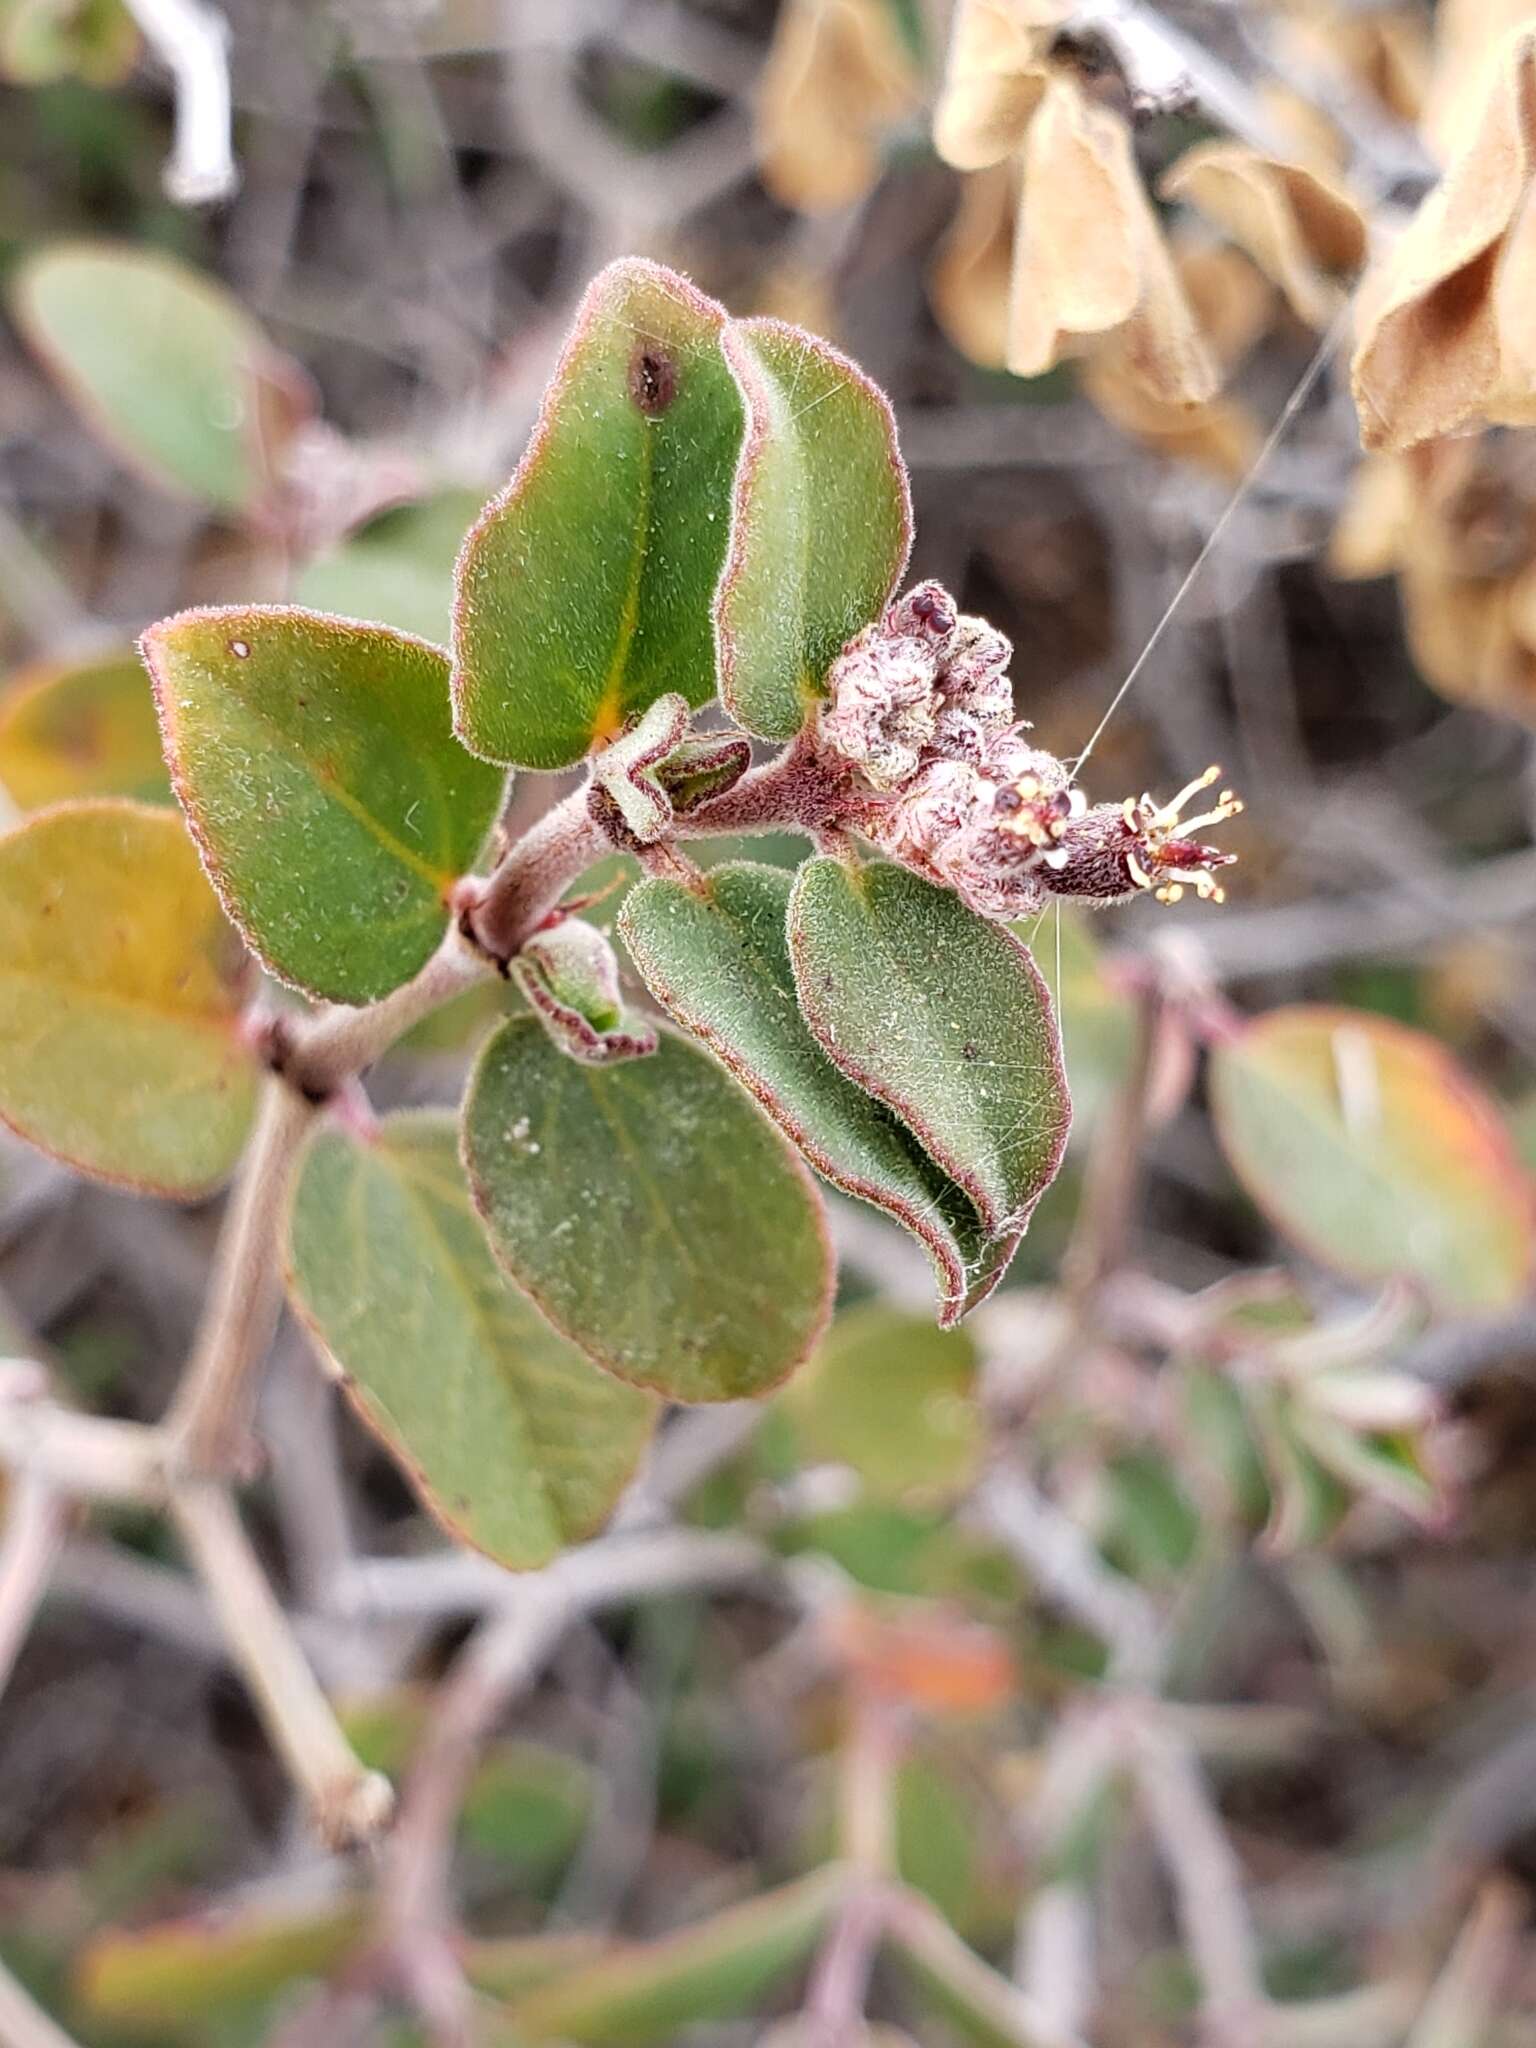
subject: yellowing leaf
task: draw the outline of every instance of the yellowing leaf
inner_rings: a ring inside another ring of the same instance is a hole
[[[764,184],[782,203],[804,213],[833,211],[862,199],[879,177],[884,132],[916,106],[919,82],[912,58],[897,29],[893,10],[882,0],[785,0],[760,82],[757,123],[760,170]]]
[[[1535,23],[1504,42],[1477,119],[1443,178],[1361,289],[1365,308],[1353,366],[1353,386],[1365,447],[1403,450],[1480,422],[1514,424],[1536,419],[1536,354],[1528,328],[1536,311],[1536,212],[1529,199],[1536,166],[1536,28]]]
[[[1244,1186],[1284,1230],[1324,1264],[1367,1281],[1402,1276],[1418,1279],[1437,1300],[1457,1309],[1498,1309],[1518,1301],[1530,1283],[1536,1248],[1536,1193],[1495,1107],[1432,1039],[1368,1013],[1299,1005],[1270,1012],[1218,1047],[1212,1063],[1212,1102],[1221,1143]]]
[[[29,811],[77,796],[118,795],[169,803],[171,794],[149,680],[136,653],[126,651],[77,664],[42,664],[15,674],[0,701],[0,781],[18,806]]]
[[[1367,241],[1364,218],[1355,203],[1333,180],[1299,163],[1281,161],[1237,143],[1205,143],[1185,153],[1164,176],[1159,187],[1164,197],[1182,199],[1230,235],[1282,290],[1296,317],[1317,328],[1328,325],[1344,299],[1342,280],[1352,277],[1366,259]]]
[[[32,1142],[99,1178],[159,1193],[189,1197],[207,1192],[226,1177],[239,1155],[252,1114],[258,1072],[236,1028],[251,979],[245,957],[219,909],[180,820],[173,812],[103,798],[48,810],[0,841],[0,1117]]]

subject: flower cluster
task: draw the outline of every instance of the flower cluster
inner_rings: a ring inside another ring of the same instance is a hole
[[[983,620],[962,615],[941,585],[925,581],[850,642],[828,676],[829,700],[819,720],[822,744],[855,771],[844,818],[891,857],[955,891],[981,915],[1002,920],[1024,916],[1055,894],[1111,903],[1146,891],[1172,903],[1189,887],[1204,899],[1221,900],[1213,872],[1236,857],[1192,837],[1194,831],[1237,814],[1242,805],[1228,790],[1202,816],[1183,821],[1183,806],[1218,778],[1211,768],[1165,806],[1148,796],[1089,808],[1064,762],[1030,743],[1013,713],[1009,642]]]

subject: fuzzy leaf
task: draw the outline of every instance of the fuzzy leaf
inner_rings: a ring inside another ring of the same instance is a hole
[[[0,702],[0,780],[18,807],[29,811],[75,797],[116,795],[169,804],[171,795],[149,683],[138,656],[128,651],[80,663],[39,665],[15,675]]]
[[[500,1274],[471,1206],[449,1115],[426,1112],[392,1116],[366,1144],[339,1129],[322,1130],[308,1148],[292,1207],[288,1258],[293,1297],[359,1412],[397,1456],[430,1509],[450,1531],[512,1569],[538,1568],[605,1520],[633,1470],[654,1423],[655,1403],[599,1372],[546,1325]]]
[[[652,1057],[601,1069],[565,1059],[530,1019],[511,1019],[493,1036],[478,1061],[466,1099],[463,1144],[472,1188],[497,1257],[559,1330],[610,1373],[679,1401],[705,1401],[763,1394],[804,1361],[825,1324],[832,1280],[831,1260],[815,1186],[778,1134],[706,1053],[667,1032]]]
[[[262,426],[273,390],[284,391],[301,411],[308,405],[307,383],[297,365],[277,352],[239,303],[213,282],[163,253],[103,243],[77,243],[52,246],[22,264],[11,286],[11,302],[18,326],[82,415],[114,449],[162,487],[232,513],[248,512],[267,488],[269,455]]]
[[[652,993],[674,1018],[706,1042],[829,1182],[883,1209],[921,1240],[933,1260],[940,1293],[940,1321],[949,1325],[990,1292],[1004,1270],[1017,1238],[989,1239],[968,1196],[930,1159],[899,1118],[839,1072],[807,1028],[798,1006],[786,932],[792,878],[780,870],[743,862],[713,869],[701,894],[669,878],[648,878],[630,893],[619,923],[625,944]]]
[[[452,488],[417,503],[396,506],[378,515],[333,551],[305,565],[292,591],[297,602],[315,610],[381,623],[446,646],[451,629],[454,568],[466,532],[482,507],[478,495]]]
[[[1375,1015],[1321,1006],[1294,1006],[1259,1017],[1217,1048],[1211,1067],[1212,1104],[1221,1143],[1246,1190],[1286,1233],[1326,1266],[1366,1282],[1402,1275],[1419,1281],[1443,1305],[1461,1309],[1498,1309],[1515,1303],[1529,1286],[1536,1254],[1536,1209],[1531,1182],[1496,1109],[1435,1041]]]
[[[727,546],[731,482],[743,434],[744,404],[720,346],[723,311],[680,276],[648,262],[626,258],[603,271],[588,289],[526,453],[510,483],[472,528],[460,561],[454,637],[456,719],[465,743],[489,759],[541,769],[563,768],[612,738],[663,694],[677,690],[695,709],[713,697],[717,680],[710,605]]]
[[[236,1027],[250,981],[248,964],[199,867],[195,852],[176,814],[109,798],[50,809],[0,841],[0,1116],[25,1138],[99,1178],[168,1195],[197,1196],[222,1182],[238,1158],[253,1110],[258,1070]]]
[[[907,560],[912,528],[910,497],[889,403],[873,382],[830,345],[782,321],[754,320],[727,327],[724,348],[747,399],[747,434],[735,480],[731,547],[716,599],[723,699],[739,724],[766,737],[789,738],[802,726],[844,642],[881,613]]]
[[[449,726],[446,658],[438,649],[385,628],[357,625],[292,608],[256,607],[189,611],[156,624],[143,637],[175,784],[217,890],[254,950],[274,973],[314,995],[357,1005],[375,1000],[410,978],[431,957],[448,926],[451,885],[472,866],[501,805],[504,777],[460,747]]]
[[[807,1367],[783,1397],[808,1455],[845,1464],[858,1473],[866,1493],[920,1505],[953,1498],[963,1491],[979,1465],[983,1447],[982,1425],[973,1398],[977,1364],[976,1350],[966,1332],[937,1330],[930,1323],[875,1302],[841,1314]]]
[[[648,2044],[672,2044],[689,2025],[747,2015],[810,1953],[848,1886],[845,1872],[834,1865],[653,1941],[625,1943],[513,2005],[511,2017],[520,2035],[531,2043],[560,2040],[595,2048],[648,2048]]]
[[[789,910],[789,938],[801,1008],[815,1036],[839,1069],[895,1111],[974,1202],[987,1229],[997,1235],[1020,1231],[1059,1167],[1070,1121],[1070,1104],[1050,996],[1028,951],[1007,930],[974,914],[953,895],[892,864],[876,862],[854,870],[826,856],[806,863],[795,883]]]

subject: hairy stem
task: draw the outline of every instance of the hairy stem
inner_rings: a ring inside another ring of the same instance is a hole
[[[386,1825],[393,1807],[388,1781],[363,1767],[344,1736],[243,1529],[227,1490],[200,1480],[177,1488],[170,1497],[174,1518],[274,1744],[308,1797],[322,1836],[336,1848],[371,1840]]]

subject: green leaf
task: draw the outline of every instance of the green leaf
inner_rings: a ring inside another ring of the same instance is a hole
[[[445,646],[450,635],[454,568],[466,532],[482,507],[478,494],[453,488],[417,503],[398,506],[381,513],[330,553],[306,564],[293,587],[294,601],[314,610],[382,624]]]
[[[1434,1040],[1378,1016],[1321,1005],[1273,1010],[1216,1047],[1211,1070],[1212,1106],[1221,1143],[1240,1182],[1281,1229],[1324,1265],[1365,1282],[1400,1276],[1417,1279],[1440,1304],[1453,1309],[1497,1309],[1513,1305],[1529,1288],[1536,1251],[1536,1208],[1532,1185],[1497,1109]]]
[[[83,662],[39,665],[14,675],[0,703],[0,780],[18,807],[31,811],[69,798],[104,795],[170,803],[171,793],[149,681],[137,655],[128,651]]]
[[[500,1879],[515,1878],[520,1885],[538,1887],[552,1881],[569,1861],[583,1838],[592,1807],[592,1771],[577,1759],[544,1744],[508,1741],[492,1745],[477,1771],[462,1808],[461,1831],[464,1844],[497,1861]],[[580,1361],[589,1378],[593,1368]]]
[[[240,1154],[252,1115],[259,1070],[237,1027],[251,981],[248,962],[223,917],[177,815],[112,798],[48,810],[0,841],[0,1116],[24,1137],[94,1176],[148,1191],[186,1197],[206,1193],[226,1178]]]
[[[0,0],[0,75],[17,84],[39,85],[71,76],[96,86],[118,86],[131,71],[139,48],[139,33],[133,18],[119,0]]]
[[[812,1031],[841,1070],[900,1115],[930,1153],[969,1195],[992,1233],[1019,1232],[1060,1165],[1070,1120],[1070,1105],[1050,996],[1028,951],[1005,928],[976,916],[953,895],[890,863],[874,862],[856,870],[825,856],[808,862],[795,883],[789,914],[790,943],[801,1007]]]
[[[369,1919],[364,1903],[346,1899],[291,1913],[245,1910],[218,1919],[172,1921],[132,1931],[111,1930],[93,1939],[80,1959],[78,1979],[83,2006],[94,2017],[129,2026],[184,2028],[190,2020],[261,2002],[296,1979],[324,1975],[338,1965],[366,1934]]]
[[[889,403],[876,385],[831,345],[779,320],[760,319],[728,325],[724,349],[747,399],[747,433],[735,479],[731,547],[716,599],[723,697],[734,718],[750,732],[788,739],[803,725],[843,644],[884,610],[907,559],[912,529],[910,497]]]
[[[942,1324],[952,1323],[992,1291],[1018,1238],[989,1239],[969,1198],[928,1155],[894,1114],[841,1074],[809,1031],[798,1007],[786,931],[792,877],[777,869],[744,863],[713,868],[699,892],[669,878],[648,878],[629,894],[620,921],[621,935],[647,987],[672,1016],[706,1043],[830,1182],[884,1210],[913,1233],[931,1254],[939,1284]]]
[[[451,1116],[422,1111],[393,1116],[365,1143],[336,1127],[319,1132],[308,1148],[292,1205],[288,1258],[293,1297],[361,1415],[400,1460],[428,1507],[452,1532],[514,1570],[540,1566],[605,1520],[633,1471],[654,1424],[655,1403],[597,1371],[508,1285],[492,1259],[466,1190]]]
[[[593,1959],[604,1946],[601,1935],[581,1931],[484,1938],[463,1938],[458,1949],[466,1976],[477,1989],[496,1998],[511,1999],[521,1997],[546,1983],[568,1976]]]
[[[623,1946],[512,2005],[513,2024],[529,2042],[562,2040],[594,2048],[648,2048],[648,2044],[672,2044],[684,2027],[751,2014],[782,1980],[808,1957],[849,1885],[846,1873],[835,1866],[714,1915],[710,1920],[653,1941]]]
[[[826,1324],[833,1274],[819,1198],[808,1175],[778,1134],[713,1060],[686,1041],[664,1032],[654,1055],[609,1068],[584,1066],[561,1055],[531,1019],[503,1024],[481,1053],[465,1100],[463,1146],[474,1196],[497,1257],[560,1331],[615,1376],[684,1402],[762,1395],[805,1359]]]
[[[723,311],[680,276],[648,262],[628,258],[606,268],[587,290],[524,459],[504,493],[490,504],[471,531],[460,564],[454,638],[456,717],[465,743],[489,759],[541,769],[563,768],[611,739],[662,695],[676,690],[696,709],[716,692],[716,666],[711,607],[727,544],[732,477],[743,434],[744,404],[720,345]]]
[[[973,1396],[978,1362],[973,1344],[963,1331],[935,1329],[931,1323],[875,1302],[840,1314],[810,1363],[783,1397],[809,1456],[852,1466],[868,1494],[920,1505],[950,1500],[964,1491],[979,1466],[985,1440]]]
[[[398,633],[287,608],[254,607],[188,611],[156,624],[142,637],[176,787],[218,892],[253,949],[274,974],[317,996],[355,1005],[377,1000],[418,972],[449,927],[449,891],[474,864],[504,798],[504,777],[460,747],[449,724],[446,657],[437,649]]]
[[[231,513],[249,512],[267,489],[271,449],[263,447],[276,393],[298,412],[309,408],[308,383],[298,365],[278,352],[241,306],[216,283],[159,251],[101,243],[65,243],[48,248],[22,263],[11,282],[11,304],[18,327],[84,418],[121,455],[161,487]]]

